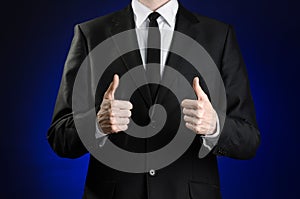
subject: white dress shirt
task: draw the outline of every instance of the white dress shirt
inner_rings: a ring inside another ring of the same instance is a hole
[[[168,54],[173,36],[172,32],[174,31],[176,22],[176,15],[179,7],[178,0],[171,0],[155,11],[161,15],[157,20],[161,35],[161,61],[160,74],[162,78],[164,70],[165,65]],[[148,32],[147,28],[149,23],[148,17],[152,12],[154,12],[137,0],[132,0],[131,4],[133,11],[136,30],[137,38],[144,67],[146,67],[145,61],[146,59],[146,52],[148,37]],[[218,140],[220,132],[219,120],[217,116],[217,127],[216,131],[213,135],[209,135],[201,136],[203,141],[203,145],[198,153],[200,158],[206,155],[216,144]],[[102,133],[98,126],[96,122],[96,139],[100,140],[99,145],[101,147],[104,145],[107,138],[107,134]]]
[[[155,11],[161,15],[157,19],[158,26],[160,31],[161,39],[161,61],[160,74],[162,78],[162,76],[170,47],[173,35],[173,32],[175,28],[176,18],[177,11],[179,6],[177,0],[171,0]],[[137,37],[138,42],[143,63],[144,67],[146,67],[145,62],[147,53],[146,52],[148,37],[148,30],[150,19],[149,21],[148,17],[153,11],[141,3],[137,0],[132,0],[132,7],[134,15],[135,26]]]

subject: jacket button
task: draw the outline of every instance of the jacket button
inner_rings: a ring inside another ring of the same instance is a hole
[[[154,169],[151,169],[149,172],[150,176],[155,176],[155,174],[156,174]]]

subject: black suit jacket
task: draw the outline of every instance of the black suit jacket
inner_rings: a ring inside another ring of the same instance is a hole
[[[245,66],[239,50],[235,35],[231,26],[190,12],[185,9],[180,5],[175,29],[193,38],[203,46],[215,62],[223,79],[227,96],[227,115],[224,127],[217,145],[205,158],[198,158],[198,153],[202,143],[198,134],[188,150],[177,160],[170,165],[157,171],[155,176],[151,176],[147,173],[134,174],[118,171],[106,166],[91,155],[83,198],[92,199],[141,199],[145,198],[154,199],[216,199],[221,198],[219,186],[219,179],[217,161],[217,155],[226,156],[238,159],[248,159],[254,156],[260,141],[260,136],[256,122],[255,113]],[[52,124],[48,132],[48,141],[55,152],[62,157],[77,158],[88,152],[80,140],[75,127],[72,112],[72,91],[76,75],[81,64],[87,55],[100,43],[113,35],[135,27],[131,5],[123,10],[77,25],[71,47],[66,62],[54,112]],[[172,98],[172,94],[162,89],[159,91],[164,94],[162,98],[158,97],[158,103],[162,104],[171,114],[162,132],[148,139],[138,139],[123,133],[110,135],[109,139],[119,146],[127,150],[137,152],[147,152],[156,150],[168,143],[173,138],[181,109],[178,102],[167,100]],[[116,73],[121,76],[133,67],[142,64],[139,51],[132,51],[114,61],[100,80],[96,95],[96,109],[98,109],[105,91],[112,80],[112,76]],[[148,109],[152,102],[149,99],[147,88],[142,88],[129,100],[133,103],[132,118],[137,124],[144,125],[149,124]],[[167,63],[183,74],[191,84],[194,76],[202,76],[177,56],[170,54]],[[201,81],[201,85],[209,96],[205,82]],[[89,89],[82,91],[88,96]],[[90,67],[102,67],[90,65]]]

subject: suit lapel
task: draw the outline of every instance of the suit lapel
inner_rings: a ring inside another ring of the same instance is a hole
[[[123,40],[121,44],[125,46],[119,46],[119,42],[115,40],[113,36],[119,33],[126,31],[135,29],[135,26],[133,12],[133,11],[130,4],[123,10],[118,13],[112,20],[111,35],[117,48],[118,49],[122,48],[127,47],[130,49],[138,49],[133,51],[132,51],[125,54],[126,55],[121,55],[121,58],[131,78],[134,82],[144,101],[147,106],[151,106],[151,97],[149,87],[143,87],[143,89],[141,89],[138,85],[137,78],[142,78],[142,82],[147,82],[145,74],[145,70],[141,67],[139,67],[139,69],[138,73],[141,77],[136,77],[129,71],[133,68],[137,66],[141,66],[143,64],[142,61],[139,48],[136,34],[131,34],[127,35],[129,36],[128,40],[124,41]]]
[[[197,35],[197,31],[195,30],[195,26],[198,22],[198,19],[190,12],[180,5],[179,4],[178,14],[177,12],[176,20],[175,31],[182,33],[192,38],[192,39],[196,39]],[[173,63],[171,64],[175,64],[171,66],[179,72],[182,66],[178,63],[175,61],[180,61],[176,57],[169,54],[167,60],[166,64]],[[175,44],[174,44],[177,40],[176,35],[174,35],[170,49],[170,51],[171,53],[173,48],[174,50]]]
[[[195,40],[197,37],[197,32],[195,29],[195,25],[199,22],[197,18],[190,12],[187,10],[181,5],[179,5],[179,7],[176,20],[175,31],[178,32],[182,33],[190,37]],[[171,67],[177,71],[181,74],[182,74],[185,69],[182,62],[181,58],[171,53],[169,53],[167,58],[166,65]],[[172,83],[174,83],[175,79],[168,71],[168,67],[165,67],[164,76],[163,74],[162,82],[163,86],[164,84],[169,86],[169,88],[172,88]],[[166,95],[167,91],[166,89],[160,89],[158,92],[158,102],[161,103],[166,99]],[[169,52],[173,52],[173,49],[176,48],[176,34],[174,34]]]

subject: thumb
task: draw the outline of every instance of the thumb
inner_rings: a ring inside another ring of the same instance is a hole
[[[114,98],[114,94],[117,88],[118,88],[119,82],[119,77],[116,73],[113,78],[113,80],[106,91],[104,95],[104,99],[106,99],[113,100]]]
[[[200,86],[199,82],[199,78],[197,77],[195,77],[193,81],[193,88],[195,92],[198,99],[198,100],[202,100],[206,99],[207,96],[206,95]]]

